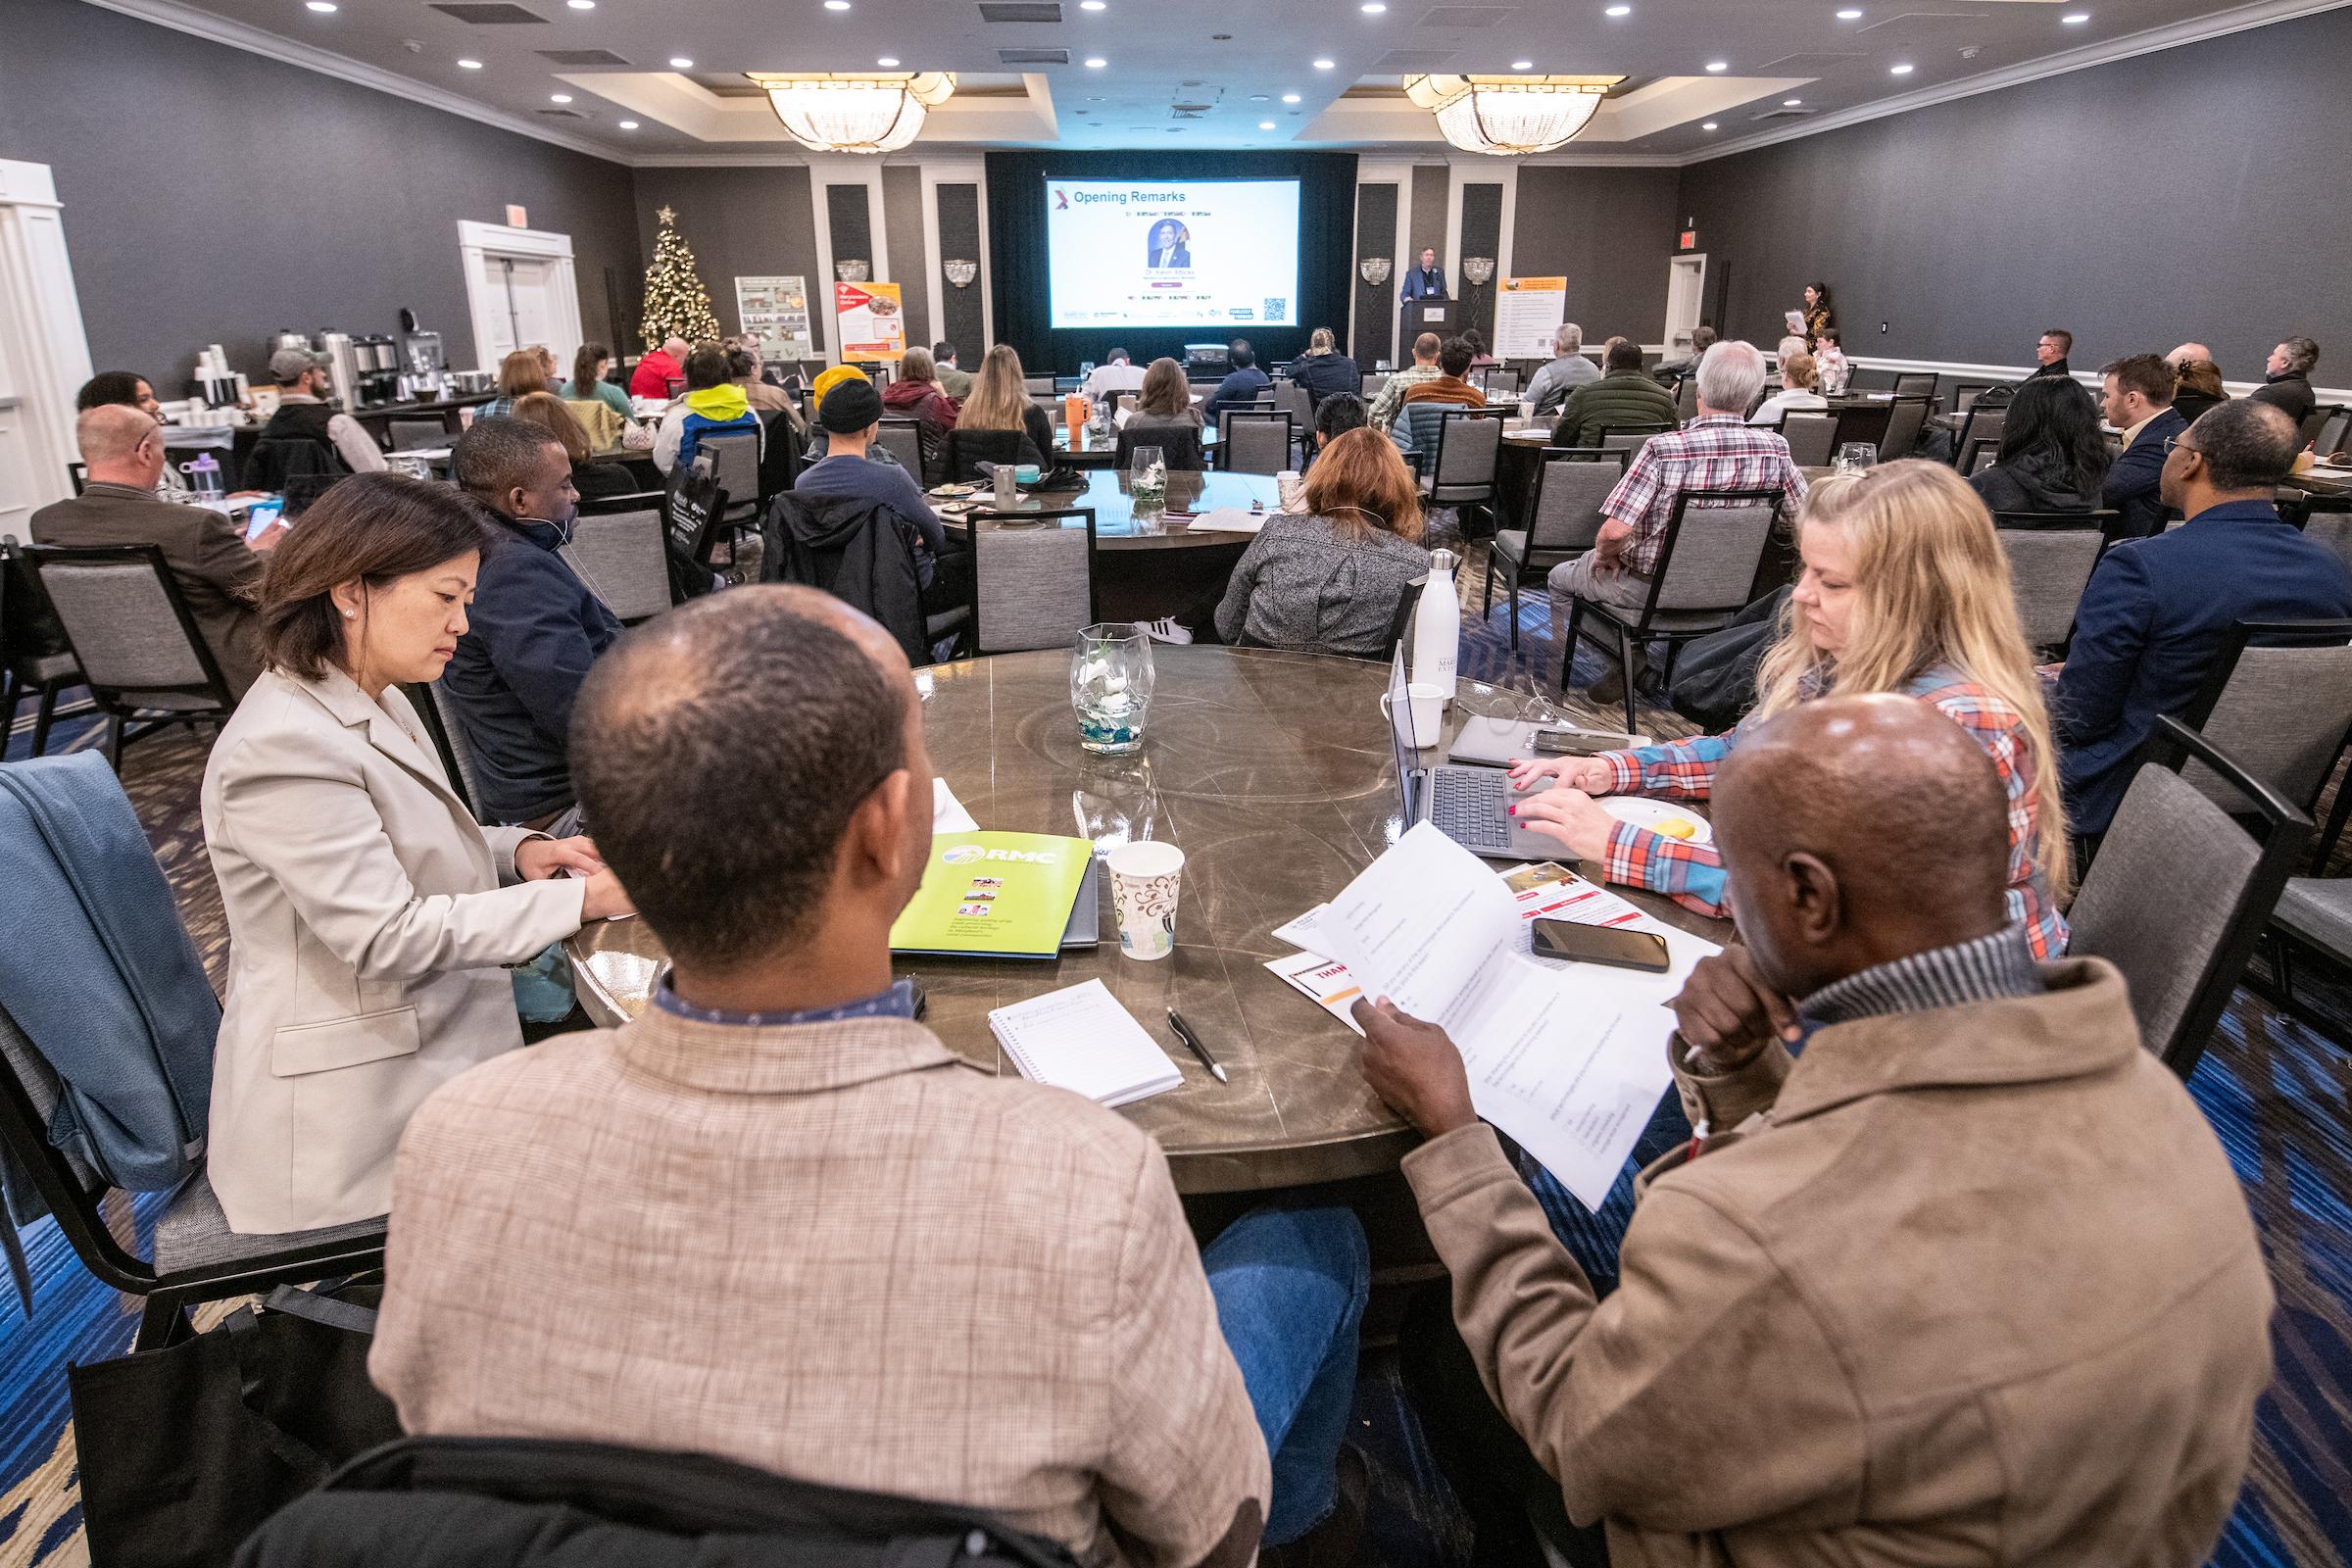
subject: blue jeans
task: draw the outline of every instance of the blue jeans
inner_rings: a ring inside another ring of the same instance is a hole
[[[1224,1338],[1241,1371],[1272,1461],[1272,1490],[1262,1544],[1279,1546],[1303,1535],[1332,1511],[1336,1498],[1336,1459],[1352,1404],[1358,1354],[1358,1326],[1369,1289],[1368,1246],[1358,1220],[1345,1207],[1291,1208],[1268,1206],[1250,1210],[1221,1233],[1201,1254]]]
[[[1671,1150],[1690,1141],[1693,1133],[1676,1093],[1665,1094],[1597,1212],[1592,1211],[1532,1157],[1522,1154],[1522,1173],[1564,1248],[1585,1271],[1597,1296],[1605,1297],[1615,1289],[1619,1279],[1618,1253],[1634,1211],[1634,1178],[1641,1170]]]

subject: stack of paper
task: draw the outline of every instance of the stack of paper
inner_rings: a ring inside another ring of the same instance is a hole
[[[1027,1079],[1077,1092],[1106,1106],[1118,1106],[1178,1086],[1182,1077],[1172,1062],[1099,978],[989,1012],[990,1027],[1008,1056]]]
[[[1237,508],[1221,507],[1193,514],[1188,524],[1190,532],[1218,531],[1252,535],[1260,531],[1271,514]]]

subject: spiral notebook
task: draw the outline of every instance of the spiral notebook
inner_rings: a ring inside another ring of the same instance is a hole
[[[1182,1076],[1171,1059],[1098,978],[989,1012],[989,1023],[1004,1051],[1027,1079],[1077,1092],[1106,1106],[1121,1105],[1178,1086]]]

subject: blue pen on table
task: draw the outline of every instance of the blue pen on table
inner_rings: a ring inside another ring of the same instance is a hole
[[[1183,1043],[1192,1051],[1209,1072],[1220,1082],[1230,1082],[1225,1069],[1215,1060],[1198,1035],[1173,1008],[1169,1007],[1166,1013],[1172,1029]]]

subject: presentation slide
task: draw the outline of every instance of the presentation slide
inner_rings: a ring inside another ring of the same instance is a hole
[[[1052,327],[1055,328],[1298,326],[1299,180],[1077,180],[1045,178]]]

